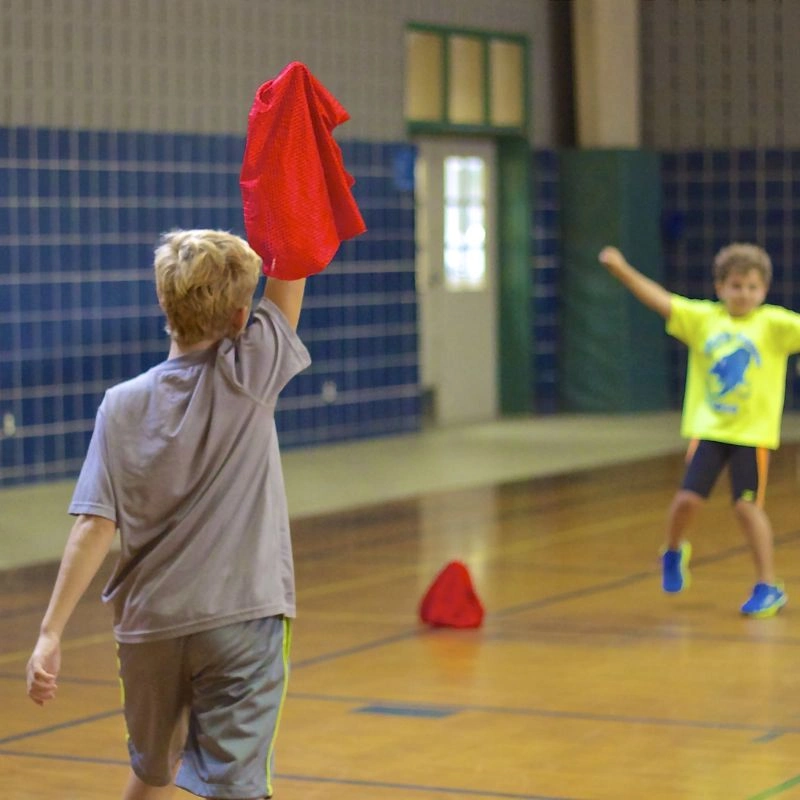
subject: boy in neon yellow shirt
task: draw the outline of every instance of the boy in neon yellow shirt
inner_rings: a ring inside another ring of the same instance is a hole
[[[721,249],[714,259],[713,274],[718,302],[689,299],[672,293],[631,266],[617,248],[605,247],[599,256],[600,262],[640,301],[666,319],[666,331],[690,348],[681,434],[690,440],[686,473],[669,509],[665,549],[662,556],[662,585],[665,592],[679,592],[689,585],[690,544],[683,537],[698,508],[705,502],[724,467],[728,466],[735,514],[753,553],[757,581],[750,598],[740,607],[743,614],[754,617],[771,617],[785,605],[788,597],[774,575],[772,527],[763,507],[770,450],[777,450],[784,399],[787,357],[800,350],[800,314],[775,305],[764,305],[772,273],[770,257],[762,248],[748,244],[733,244]]]

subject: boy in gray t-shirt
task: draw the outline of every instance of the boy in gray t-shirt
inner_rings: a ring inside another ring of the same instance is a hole
[[[261,265],[260,257],[240,238],[222,231],[196,230],[166,233],[155,255],[156,288],[172,340],[167,360],[108,391],[98,411],[94,432],[69,510],[76,518],[27,672],[29,696],[40,705],[55,696],[63,628],[109,550],[116,530],[120,530],[121,554],[102,596],[113,605],[132,771],[123,800],[153,800],[167,795],[174,783],[202,797],[249,799],[270,796],[273,744],[288,675],[289,621],[295,614],[294,576],[287,507],[274,420],[276,397],[290,379],[311,362],[296,332],[306,280],[288,281],[269,278],[250,325],[246,327]]]

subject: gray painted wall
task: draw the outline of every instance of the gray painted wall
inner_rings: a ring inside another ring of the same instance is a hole
[[[249,108],[257,87],[292,60],[303,61],[348,109],[353,120],[340,133],[348,138],[382,141],[406,138],[403,117],[404,27],[411,21],[527,34],[531,43],[532,144],[554,145],[553,82],[548,31],[554,8],[549,0],[241,0],[0,0],[0,125],[208,133],[244,133]]]

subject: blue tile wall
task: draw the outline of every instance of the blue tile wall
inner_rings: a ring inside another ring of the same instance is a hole
[[[98,404],[106,388],[162,360],[167,345],[151,277],[152,250],[160,232],[173,227],[220,227],[242,233],[238,175],[243,146],[241,137],[0,128],[0,486],[74,475],[82,461]],[[370,231],[343,245],[330,269],[309,282],[300,331],[314,358],[313,367],[288,386],[276,416],[285,448],[417,430],[420,425],[415,291],[413,182],[409,178],[413,154],[407,144],[348,141],[341,144],[346,164],[356,179],[354,191]],[[715,251],[731,241],[753,241],[767,247],[776,269],[768,300],[800,311],[800,282],[793,278],[792,262],[800,258],[800,239],[794,232],[800,222],[800,151],[764,150],[663,152],[663,234],[667,288],[690,296],[713,297],[710,269]],[[532,188],[534,211],[531,223],[533,379],[531,393],[537,413],[557,412],[559,316],[558,279],[560,259],[558,151],[534,150]],[[669,349],[672,405],[679,408],[685,379],[686,349],[674,341]],[[792,364],[787,381],[787,408],[800,408],[800,381]]]
[[[532,177],[533,217],[531,232],[531,251],[533,255],[532,295],[531,299],[532,341],[533,408],[540,413],[551,413],[557,410],[559,303],[558,289],[561,258],[561,240],[559,226],[559,182],[558,153],[554,150],[536,150],[533,154],[534,169]]]
[[[160,232],[177,227],[215,227],[243,233],[238,177],[244,140],[233,136],[0,128],[0,486],[75,475],[81,464],[104,389],[162,361],[168,346],[152,282],[152,251]],[[364,236],[344,244],[329,270],[309,281],[300,331],[314,358],[314,366],[289,386],[276,414],[284,447],[418,430],[420,421],[417,361],[413,192],[397,175],[397,163],[408,156],[406,144],[343,142],[345,164],[356,179],[354,192],[370,229]]]
[[[692,297],[714,298],[711,270],[714,255],[720,247],[735,241],[756,243],[765,248],[773,261],[774,275],[767,301],[800,311],[800,278],[795,279],[793,265],[800,262],[800,150],[707,150],[664,153],[662,157],[663,215],[663,234],[666,283],[671,290]],[[686,352],[681,344],[671,340],[669,355],[673,407],[680,407],[685,382]],[[800,382],[793,359],[787,374],[786,408],[800,409]]]

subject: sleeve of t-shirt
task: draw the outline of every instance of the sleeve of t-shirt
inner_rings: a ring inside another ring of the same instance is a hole
[[[772,306],[771,311],[771,323],[775,332],[777,344],[787,355],[800,352],[800,314],[791,310],[778,306]]]
[[[709,301],[691,299],[672,293],[670,315],[666,324],[666,332],[689,346],[702,334],[702,323],[712,305]]]
[[[68,511],[73,515],[86,514],[100,516],[116,522],[116,503],[110,476],[107,454],[106,423],[104,400],[97,412],[94,429],[89,446],[73,495]]]
[[[218,353],[228,377],[250,395],[267,402],[275,398],[291,379],[311,363],[309,353],[278,307],[266,298],[262,298],[254,312],[252,321],[243,334],[234,342],[224,342]]]

